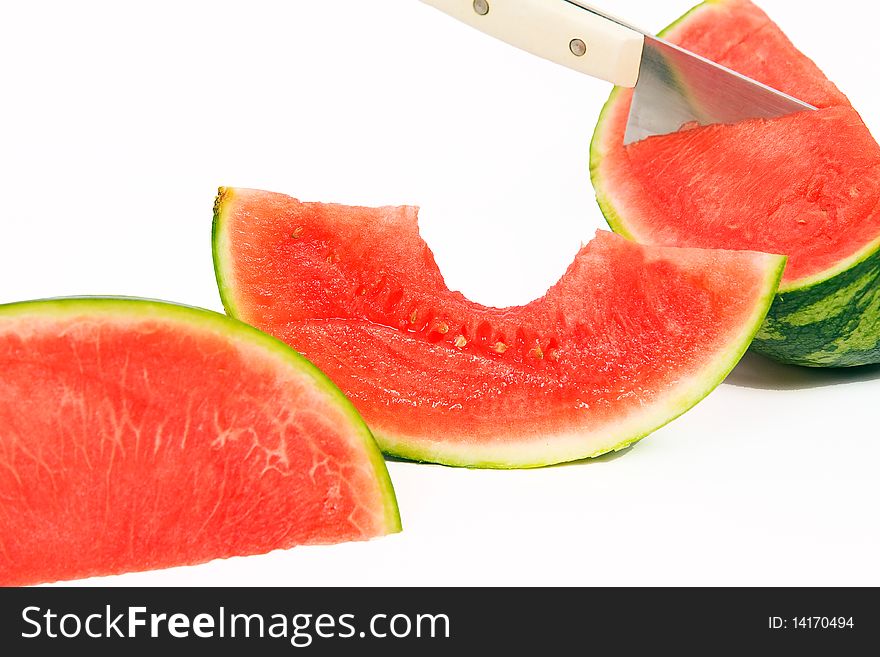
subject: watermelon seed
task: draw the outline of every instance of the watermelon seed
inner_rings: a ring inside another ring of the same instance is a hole
[[[304,226],[299,226],[291,233],[291,237],[294,239],[298,239],[303,235],[304,231]]]
[[[539,343],[536,343],[536,345],[531,351],[530,349],[529,355],[534,357],[538,359],[543,359],[543,352],[541,348]]]
[[[498,341],[492,348],[492,350],[499,354],[503,354],[507,351],[508,347],[504,342]]]
[[[442,335],[446,334],[449,330],[449,328],[447,324],[443,322],[440,322],[437,328],[438,333]]]
[[[455,347],[460,348],[464,348],[467,344],[467,340],[464,336],[460,335],[459,335],[455,338],[454,345]]]
[[[417,310],[413,310],[409,318],[409,320],[410,324],[414,324],[417,320],[418,316]]]

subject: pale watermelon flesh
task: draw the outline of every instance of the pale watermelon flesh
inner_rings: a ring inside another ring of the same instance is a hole
[[[369,538],[399,530],[396,502],[381,456],[369,432],[347,400],[323,375],[283,344],[223,315],[169,304],[123,299],[80,299],[0,305],[0,561],[0,585],[18,585],[198,563],[217,558],[261,553],[302,544],[321,544]]]
[[[362,208],[300,202],[283,194],[223,188],[215,206],[214,251],[221,296],[229,313],[285,341],[319,366],[353,400],[385,452],[411,459],[466,466],[532,467],[593,456],[629,445],[687,410],[720,382],[740,358],[763,319],[776,290],[785,259],[765,254],[644,247],[603,231],[580,252],[562,279],[544,297],[524,306],[500,309],[482,306],[449,289],[417,227],[417,209],[409,207]]]
[[[696,129],[650,138],[626,147],[622,144],[632,91],[618,89],[602,117],[593,148],[593,175],[600,203],[614,229],[643,243],[708,248],[744,249],[789,255],[781,290],[797,288],[833,276],[880,246],[880,148],[848,100],[760,9],[745,0],[724,0],[700,6],[664,33],[665,38],[819,107],[819,111],[800,113],[772,121],[754,121]]]

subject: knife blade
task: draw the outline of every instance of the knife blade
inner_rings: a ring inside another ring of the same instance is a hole
[[[651,136],[673,133],[688,125],[729,124],[751,119],[771,119],[802,111],[816,110],[814,106],[666,41],[578,0],[421,0],[426,3],[484,32],[534,54],[594,77],[634,90],[624,143],[629,144]]]

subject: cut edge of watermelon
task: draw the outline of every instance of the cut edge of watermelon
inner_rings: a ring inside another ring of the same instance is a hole
[[[402,528],[396,496],[383,456],[373,435],[351,402],[328,377],[309,361],[283,342],[237,319],[209,310],[183,304],[137,297],[113,296],[76,296],[41,299],[0,304],[0,316],[13,317],[20,313],[34,314],[34,310],[46,315],[59,316],[82,313],[117,315],[123,312],[130,316],[176,318],[187,323],[196,323],[238,339],[246,338],[251,344],[258,344],[301,374],[306,376],[344,412],[359,429],[359,435],[374,470],[384,508],[385,534],[399,533]]]
[[[590,146],[590,173],[596,195],[597,202],[609,226],[615,233],[638,243],[649,244],[650,240],[643,240],[633,232],[632,227],[626,225],[617,209],[604,190],[602,169],[604,147],[603,143],[607,135],[604,128],[611,113],[618,110],[618,98],[623,91],[621,87],[615,87],[601,110]],[[779,294],[796,291],[806,291],[823,284],[880,253],[880,236],[847,258],[840,261],[834,266],[818,273],[795,280],[782,282],[777,290]],[[674,29],[698,13],[710,9],[714,6],[727,4],[728,0],[705,0],[693,7],[658,33],[659,37],[668,37]]]
[[[438,443],[436,448],[417,446],[418,441],[406,436],[375,435],[377,441],[384,454],[409,461],[437,463],[447,466],[492,469],[525,469],[538,468],[590,459],[626,449],[679,418],[705,398],[723,382],[741,360],[761,327],[773,301],[787,261],[784,256],[757,254],[776,263],[769,266],[764,291],[757,303],[751,319],[726,351],[721,352],[701,371],[683,382],[664,398],[652,404],[646,412],[628,417],[615,426],[606,426],[595,432],[574,431],[547,436],[546,445],[529,441],[520,444],[512,443],[501,448],[497,443],[467,446],[457,443],[452,450],[449,443]],[[500,452],[509,455],[503,460],[497,458]]]

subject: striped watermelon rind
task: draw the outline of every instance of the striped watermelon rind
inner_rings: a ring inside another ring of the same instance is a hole
[[[841,263],[822,280],[802,287],[781,289],[753,343],[753,349],[757,352],[785,363],[814,367],[852,367],[880,363],[880,242],[874,242],[858,258]]]

